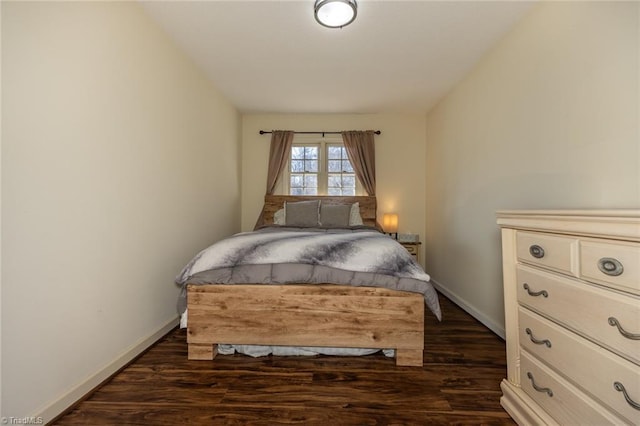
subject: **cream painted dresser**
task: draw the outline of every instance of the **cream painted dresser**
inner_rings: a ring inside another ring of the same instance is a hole
[[[502,383],[501,405],[521,425],[553,424],[572,425],[640,424],[640,210],[595,211],[498,211],[496,220],[502,229],[503,273],[505,308],[505,325],[508,367],[507,378]]]

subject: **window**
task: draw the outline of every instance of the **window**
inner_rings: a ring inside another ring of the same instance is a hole
[[[318,195],[319,159],[319,146],[294,145],[292,146],[289,172],[290,170],[290,178],[289,180],[290,186],[289,195]]]
[[[284,180],[288,186],[284,192],[292,195],[313,195],[352,196],[360,193],[360,186],[352,166],[348,158],[346,150],[341,142],[324,140],[320,142],[308,142],[294,141],[291,151],[289,167]]]
[[[346,149],[341,145],[332,144],[327,146],[328,169],[327,190],[327,195],[355,195],[356,191],[356,178],[355,173],[347,155]]]

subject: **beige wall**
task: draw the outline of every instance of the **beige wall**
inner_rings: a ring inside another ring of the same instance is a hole
[[[441,287],[499,333],[504,326],[499,231],[495,224],[494,210],[528,208],[634,208],[640,207],[639,60],[639,4],[634,2],[542,2],[479,63],[475,69],[427,116],[427,157],[426,268]]]
[[[494,211],[503,208],[611,208],[640,206],[638,3],[540,3],[425,119],[423,115],[372,114],[356,115],[245,115],[241,123],[236,111],[133,3],[2,3],[2,84],[1,303],[2,392],[0,415],[17,417],[55,412],[92,375],[174,320],[177,289],[171,284],[180,267],[200,248],[237,230],[251,230],[262,205],[270,137],[257,135],[260,129],[322,130],[379,129],[384,133],[376,138],[379,212],[396,211],[400,216],[400,232],[419,232],[426,249],[426,268],[443,290],[498,333],[503,326],[499,236]]]
[[[140,343],[175,321],[177,293],[173,278],[196,251],[210,243],[240,229],[239,159],[240,121],[238,113],[133,2],[2,2],[2,416],[54,415],[76,395],[85,393],[77,387]]]
[[[382,134],[375,136],[378,210],[379,222],[383,213],[394,211],[399,214],[399,231],[417,233],[424,238],[425,192],[424,170],[425,144],[424,115],[365,114],[361,115],[252,115],[243,115],[242,170],[242,230],[252,230],[263,204],[266,182],[270,135],[258,135],[259,130],[283,129],[300,131],[381,130]]]

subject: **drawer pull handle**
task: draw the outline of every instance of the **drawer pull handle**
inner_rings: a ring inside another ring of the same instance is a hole
[[[544,257],[545,253],[544,249],[540,246],[534,244],[529,247],[529,253],[535,258],[539,259]]]
[[[540,387],[535,383],[532,373],[528,372],[527,371],[527,376],[531,381],[533,388],[537,391],[546,393],[549,397],[553,397],[553,393],[551,389],[550,388],[546,388]]]
[[[637,410],[640,410],[640,404],[632,400],[629,396],[625,388],[622,384],[622,383],[616,381],[613,385],[614,385],[614,389],[618,391],[623,393],[625,399],[630,406]]]
[[[614,258],[609,258],[605,257],[598,260],[598,267],[601,272],[607,275],[612,276],[619,276],[624,272],[624,268],[621,262]]]
[[[535,338],[530,328],[526,328],[526,334],[529,335],[530,340],[535,344],[539,345],[543,344],[547,346],[549,348],[551,348],[552,344],[551,344],[550,340],[546,339],[540,340]]]
[[[530,296],[532,296],[536,297],[541,295],[546,298],[548,297],[548,292],[545,290],[537,291],[532,291],[527,283],[525,283],[524,282],[523,287],[527,292]]]
[[[637,334],[631,333],[625,330],[624,329],[620,324],[618,320],[614,317],[609,317],[608,320],[609,325],[614,326],[616,326],[619,332],[626,338],[633,340],[640,340],[640,334]]]

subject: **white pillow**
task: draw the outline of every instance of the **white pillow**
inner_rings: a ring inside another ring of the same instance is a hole
[[[349,225],[350,226],[359,226],[363,225],[363,221],[360,213],[359,204],[358,202],[352,204],[350,212]]]
[[[274,213],[274,216],[273,221],[275,225],[285,225],[286,222],[285,217],[285,209],[283,208],[278,210]]]

